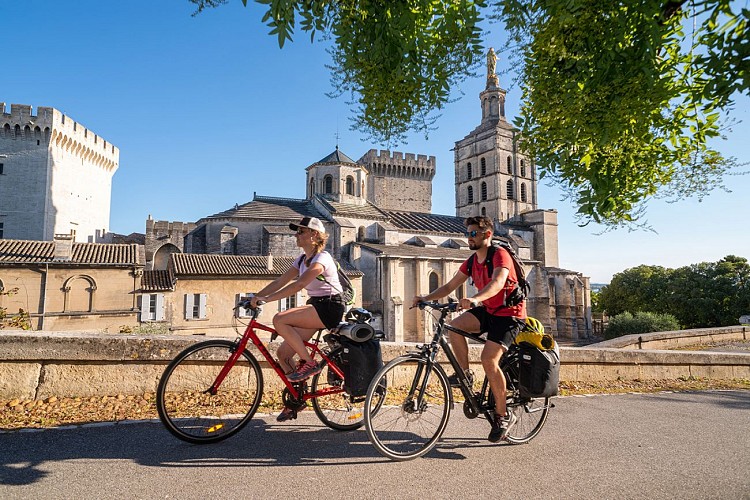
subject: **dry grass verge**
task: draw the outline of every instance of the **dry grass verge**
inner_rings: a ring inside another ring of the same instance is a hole
[[[141,420],[157,418],[154,393],[146,393],[138,396],[126,395],[80,398],[60,398],[52,397],[42,400],[0,400],[0,429],[8,430],[28,428],[42,428],[84,424],[94,422],[113,422],[127,420]],[[595,394],[645,392],[710,390],[730,389],[750,390],[750,380],[745,379],[731,380],[711,380],[690,377],[676,380],[613,381],[601,382],[561,382],[560,387],[560,396]],[[265,393],[260,410],[266,412],[281,410],[280,393]]]

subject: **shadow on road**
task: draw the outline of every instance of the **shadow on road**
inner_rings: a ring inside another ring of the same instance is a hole
[[[750,410],[750,400],[742,393],[735,391],[686,391],[678,393],[670,393],[669,399],[674,403],[694,404],[696,394],[700,394],[701,401],[705,403],[733,410]],[[647,400],[652,400],[663,399],[663,394],[655,393],[657,394],[643,394],[642,397]]]
[[[45,478],[44,463],[71,460],[131,460],[141,465],[156,467],[223,467],[318,466],[324,465],[333,466],[387,462],[372,446],[364,430],[345,432],[334,431],[320,424],[309,423],[278,424],[255,418],[239,433],[217,444],[195,445],[183,442],[173,437],[158,423],[121,424],[60,430],[53,429],[37,432],[16,432],[0,435],[0,485],[22,485],[34,483]],[[457,451],[462,448],[484,446],[487,441],[479,440],[445,439],[427,455],[434,459],[463,460],[466,456]]]

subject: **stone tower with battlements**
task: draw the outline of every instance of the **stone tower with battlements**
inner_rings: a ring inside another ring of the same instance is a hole
[[[378,151],[372,148],[357,161],[366,168],[368,173],[367,186],[367,199],[382,209],[431,213],[432,180],[436,172],[436,156],[416,155],[412,153],[392,152],[385,150]]]
[[[456,142],[454,150],[456,215],[463,218],[471,216],[484,215],[498,222],[502,222],[516,218],[523,213],[537,208],[537,185],[536,170],[532,159],[520,153],[518,132],[505,118],[505,101],[506,91],[501,88],[495,70],[495,53],[490,49],[488,56],[488,73],[485,91],[480,93],[482,116],[481,123],[463,139]]]
[[[52,240],[55,234],[72,234],[77,242],[94,242],[108,231],[109,223],[112,177],[119,165],[119,150],[109,142],[56,109],[49,107],[38,107],[35,114],[31,106],[12,104],[8,113],[4,102],[0,102],[0,237],[8,239]]]

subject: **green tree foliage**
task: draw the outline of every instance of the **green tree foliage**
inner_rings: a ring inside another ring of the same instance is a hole
[[[745,258],[730,255],[717,262],[695,264],[675,269],[667,269],[657,266],[640,266],[626,270],[615,275],[610,284],[603,288],[600,294],[600,306],[609,314],[613,316],[626,312],[639,311],[672,314],[685,328],[693,328],[736,325],[741,315],[750,313],[750,265]]]
[[[633,312],[638,311],[667,312],[663,294],[671,275],[672,270],[657,266],[642,265],[614,275],[609,285],[605,286],[600,292],[599,302],[601,309],[611,316],[617,315],[627,311]]]
[[[750,39],[748,31],[749,10],[729,0],[643,0],[638,2],[602,0],[256,0],[267,8],[263,20],[282,46],[298,28],[314,37],[317,32],[333,39],[331,74],[336,94],[351,93],[356,110],[355,127],[383,144],[403,139],[408,130],[428,132],[437,112],[451,99],[451,89],[475,72],[485,51],[479,26],[483,15],[504,23],[514,44],[509,53],[518,55],[515,65],[523,91],[522,115],[518,118],[526,152],[537,160],[540,174],[562,185],[576,205],[584,223],[592,220],[613,226],[637,222],[648,199],[662,194],[674,198],[704,195],[714,187],[723,187],[722,176],[738,164],[709,147],[707,142],[721,134],[720,113],[732,107],[732,94],[749,92]],[[199,11],[225,3],[229,0],[190,0]]]
[[[611,318],[607,328],[604,333],[605,339],[610,339],[626,335],[679,330],[680,326],[677,320],[674,316],[667,314],[661,314],[649,312],[636,312],[634,315],[629,312],[625,312]]]
[[[18,329],[27,330],[31,329],[30,317],[28,312],[20,308],[17,314],[9,314],[6,308],[0,306],[0,329],[8,328],[11,329]],[[7,290],[0,289],[0,296],[8,296],[15,295],[18,291],[17,287],[13,289]]]

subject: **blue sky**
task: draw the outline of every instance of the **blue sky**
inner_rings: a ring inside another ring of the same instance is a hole
[[[324,42],[310,43],[309,36],[300,33],[281,50],[260,22],[262,7],[252,3],[245,9],[239,0],[192,18],[193,7],[186,0],[109,2],[100,0],[0,1],[0,24],[6,41],[0,73],[0,102],[55,107],[120,148],[120,167],[113,179],[110,231],[121,233],[144,232],[146,219],[192,221],[251,200],[254,192],[269,196],[304,198],[305,168],[333,151],[337,138],[340,149],[355,160],[372,147],[385,149],[349,129],[351,113],[346,96],[333,100],[324,95],[331,90]],[[750,257],[749,209],[750,175],[727,178],[731,193],[716,191],[702,201],[690,200],[672,204],[657,200],[649,203],[646,219],[654,231],[604,230],[597,226],[578,227],[574,218],[575,209],[555,186],[539,185],[539,207],[559,210],[560,266],[581,272],[596,282],[608,282],[614,273],[642,264],[674,267],[720,259],[729,254]],[[433,212],[455,214],[452,146],[480,123],[479,93],[485,84],[482,76],[463,83],[456,95],[462,98],[446,107],[428,140],[417,134],[395,150],[437,156],[437,173],[433,185]],[[750,98],[741,96],[731,116],[740,122],[716,148],[744,162],[750,161]],[[520,93],[507,75],[500,75],[501,86],[508,89],[506,112],[509,118],[517,115]],[[493,27],[486,40],[498,50],[503,44],[502,29]],[[508,70],[508,61],[501,54],[497,70]]]

